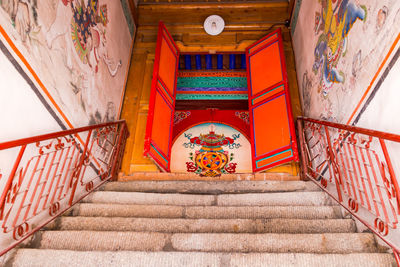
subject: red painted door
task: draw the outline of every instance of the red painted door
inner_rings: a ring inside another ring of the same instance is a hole
[[[282,39],[280,28],[250,46],[246,50],[247,71],[248,77],[249,106],[252,150],[253,171],[255,172],[270,168],[293,160],[298,160],[297,146],[293,120],[291,109]]]
[[[172,131],[175,102],[176,87],[179,56],[179,51],[175,43],[162,22],[160,22],[159,26],[154,66],[152,81],[146,132],[144,150],[144,154],[149,157],[164,171],[170,171],[170,157],[172,137]]]

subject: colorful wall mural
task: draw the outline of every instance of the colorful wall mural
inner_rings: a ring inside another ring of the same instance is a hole
[[[382,1],[344,0],[304,0],[297,1],[295,14],[297,14],[295,26],[293,33],[293,41],[296,60],[296,65],[303,111],[306,116],[344,123],[350,123],[357,124],[356,117],[364,106],[369,104],[365,102],[367,96],[371,94],[373,85],[384,72],[385,58],[391,58],[394,54],[391,48],[398,40],[400,16],[400,2],[387,0]]]
[[[400,123],[397,114],[400,114],[400,92],[399,88],[400,80],[400,28],[400,1],[382,0],[298,0],[296,5],[297,21],[293,30],[293,41],[298,79],[303,111],[305,116],[347,124],[391,133],[400,134]],[[400,145],[388,142],[387,146],[392,159],[393,167],[396,173],[400,173]],[[380,151],[378,146],[375,150]]]
[[[29,86],[41,100],[41,102],[61,128],[70,128],[114,120],[118,118],[130,60],[130,54],[135,31],[133,22],[130,12],[123,11],[123,6],[128,7],[127,3],[119,1],[91,0],[1,0],[0,5],[0,44],[2,52],[12,63],[21,76],[26,76],[26,81]],[[12,75],[7,82],[2,81],[2,89],[11,86]],[[7,91],[1,89],[0,98],[6,97]]]
[[[247,75],[245,71],[178,71],[177,88],[177,94],[176,99],[179,100],[247,100],[248,96],[247,87]]]
[[[171,172],[189,172],[197,174],[200,176],[217,177],[223,174],[236,173],[248,173],[252,171],[251,166],[251,148],[248,139],[239,131],[223,123],[202,123],[186,130],[176,138],[172,147],[171,158]]]

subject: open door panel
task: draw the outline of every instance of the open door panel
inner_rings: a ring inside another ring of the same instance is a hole
[[[253,171],[255,172],[270,168],[293,160],[298,160],[298,156],[294,125],[291,108],[283,46],[280,28],[250,46],[246,49],[247,73],[248,77],[249,109],[251,128],[252,158],[253,164]]]
[[[171,148],[173,119],[175,106],[175,99],[179,57],[179,51],[171,36],[168,32],[164,24],[160,21],[159,26],[156,50],[152,80],[148,115],[145,140],[144,149],[144,155],[149,157],[164,171],[170,171],[170,154]]]

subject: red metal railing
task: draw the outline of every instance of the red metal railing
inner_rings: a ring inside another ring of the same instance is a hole
[[[400,234],[399,225],[400,203],[400,192],[397,179],[400,173],[400,135],[391,134],[362,128],[307,118],[299,117],[297,121],[298,125],[302,162],[302,174],[305,179],[310,179],[315,182],[354,216],[368,227],[392,248],[397,262],[400,266],[399,254],[400,250]]]
[[[0,221],[1,228],[0,249],[0,255],[2,255],[69,208],[95,189],[107,181],[116,177],[121,163],[126,139],[129,134],[124,120],[79,128],[2,143],[0,143]]]

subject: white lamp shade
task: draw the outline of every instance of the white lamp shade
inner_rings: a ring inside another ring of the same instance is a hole
[[[207,17],[205,21],[204,22],[204,28],[206,32],[210,35],[216,35],[220,34],[223,30],[225,26],[224,20],[220,16],[216,15],[212,15],[208,17]]]

